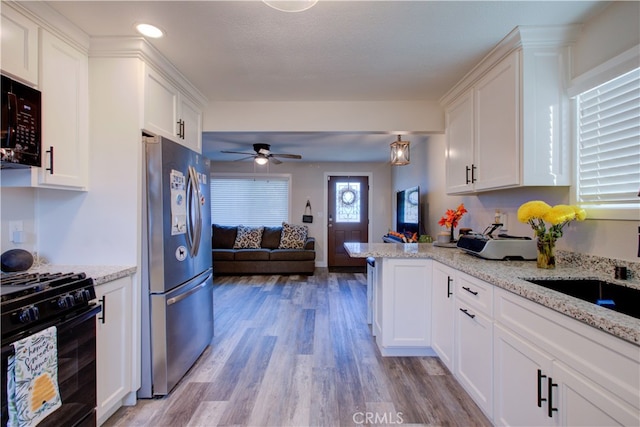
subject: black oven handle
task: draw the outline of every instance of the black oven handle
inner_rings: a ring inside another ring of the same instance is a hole
[[[3,360],[7,357],[14,354],[14,348],[12,344],[20,339],[44,330],[52,326],[56,326],[59,334],[61,330],[74,327],[96,315],[102,310],[101,306],[94,303],[85,308],[81,311],[73,313],[72,317],[68,318],[60,323],[60,319],[56,318],[44,323],[38,325],[32,329],[28,329],[18,334],[2,340],[1,356]]]

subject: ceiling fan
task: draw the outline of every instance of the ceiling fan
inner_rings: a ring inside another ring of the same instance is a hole
[[[247,156],[234,161],[240,161],[245,160],[249,158],[254,158],[256,163],[260,165],[264,165],[270,161],[275,164],[281,164],[282,162],[277,157],[283,158],[294,159],[302,159],[302,155],[290,154],[278,154],[270,152],[270,145],[263,143],[257,143],[253,144],[254,153],[230,151],[221,151],[222,153],[235,154],[242,154]]]

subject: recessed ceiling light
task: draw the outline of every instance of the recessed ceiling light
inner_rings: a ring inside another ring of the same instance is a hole
[[[164,34],[162,30],[157,27],[150,24],[140,23],[142,24],[137,24],[135,27],[138,32],[145,36],[153,38],[159,38],[163,36]]]
[[[263,0],[264,3],[273,8],[280,11],[287,12],[301,12],[306,10],[314,6],[319,0]]]

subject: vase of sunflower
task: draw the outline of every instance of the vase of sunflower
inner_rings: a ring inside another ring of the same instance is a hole
[[[452,209],[448,209],[443,217],[442,216],[438,223],[440,226],[444,226],[450,230],[450,243],[456,242],[454,235],[454,230],[457,225],[459,221],[462,217],[467,211],[462,203],[454,210]]]
[[[573,220],[583,221],[586,217],[586,212],[581,208],[577,206],[567,205],[557,205],[552,207],[543,201],[529,201],[520,206],[517,213],[518,219],[521,222],[530,224],[537,240],[537,268],[552,269],[556,267],[555,250],[555,245],[557,240],[563,236],[563,227]],[[549,223],[549,228],[545,223],[545,221]]]

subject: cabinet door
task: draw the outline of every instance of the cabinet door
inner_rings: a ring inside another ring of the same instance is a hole
[[[394,348],[429,350],[431,343],[431,260],[419,259],[391,259],[383,258],[382,294],[377,296],[382,306],[381,335],[377,337],[378,343],[382,345],[383,349],[389,350],[386,355],[400,355],[392,353]],[[411,354],[410,349],[405,355],[418,355],[419,353]]]
[[[552,361],[551,357],[541,352],[526,341],[518,337],[500,326],[496,325],[494,331],[494,421],[496,425],[511,426],[545,426],[552,425],[552,420],[548,416],[548,385],[547,381],[552,369]]]
[[[472,181],[473,165],[474,132],[473,95],[473,91],[469,90],[447,109],[446,114],[447,147],[446,158],[446,185],[448,194],[462,193],[471,191],[473,187]]]
[[[551,398],[551,404],[558,410],[553,412],[553,417],[557,419],[556,424],[564,426],[640,426],[640,414],[638,409],[633,408],[626,403],[614,397],[607,390],[595,383],[583,377],[562,363],[555,362],[553,368],[553,375],[551,379],[555,385]]]
[[[455,270],[434,261],[433,265],[432,298],[432,347],[441,360],[450,371],[453,371],[454,329],[454,286]]]
[[[132,302],[132,290],[131,279],[127,277],[103,284],[95,287],[97,296],[102,305],[103,313],[98,317],[97,328],[97,416],[99,425],[119,408],[123,397],[131,391],[132,375],[132,361],[131,332],[133,324],[129,307]]]
[[[166,79],[150,67],[146,67],[145,84],[144,128],[155,134],[163,136],[175,141],[179,143],[178,132],[178,106],[179,90]]]
[[[179,111],[182,122],[183,129],[182,129],[180,142],[198,153],[202,153],[202,113],[200,109],[185,96],[181,96],[180,103],[180,109]]]
[[[2,8],[1,25],[1,46],[2,58],[1,65],[2,71],[34,85],[38,85],[38,26],[33,22],[21,14],[14,10],[5,3]]]
[[[475,104],[476,132],[474,156],[474,163],[477,168],[475,187],[476,190],[515,186],[519,184],[520,162],[519,113],[520,109],[518,52],[514,52],[488,72],[476,85],[474,97]]]
[[[492,398],[493,390],[493,376],[492,372],[493,362],[492,321],[472,306],[461,299],[457,297],[455,315],[455,353],[454,374],[461,384],[483,411],[492,419],[493,402]]]
[[[39,185],[44,186],[86,189],[88,181],[88,57],[50,33],[42,31],[41,59],[42,125],[42,167],[39,174]]]

